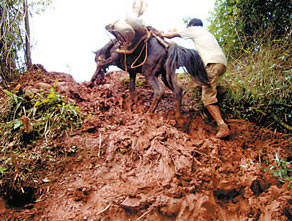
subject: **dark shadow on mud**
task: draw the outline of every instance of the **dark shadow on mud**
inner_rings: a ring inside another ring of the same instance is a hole
[[[36,193],[36,189],[32,187],[24,187],[22,191],[18,192],[19,191],[9,189],[2,196],[5,203],[6,208],[22,209],[27,208],[32,208],[34,203],[36,199],[35,195]]]

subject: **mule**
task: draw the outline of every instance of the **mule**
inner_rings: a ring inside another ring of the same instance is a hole
[[[147,82],[154,92],[154,98],[147,112],[153,113],[157,107],[164,94],[164,89],[158,78],[160,75],[163,82],[174,94],[176,102],[176,109],[175,114],[176,118],[180,118],[182,97],[182,87],[178,84],[176,74],[176,69],[180,67],[185,67],[187,71],[198,85],[203,86],[208,86],[209,84],[208,77],[202,60],[197,51],[192,49],[187,49],[172,42],[166,49],[156,37],[152,35],[147,41],[139,44],[132,54],[125,54],[117,53],[118,43],[116,39],[110,41],[102,48],[96,51],[95,60],[97,64],[97,68],[91,80],[91,85],[102,79],[107,69],[110,65],[116,66],[129,73],[130,79],[129,85],[131,101],[134,105],[134,97],[136,73],[140,73],[145,77]]]

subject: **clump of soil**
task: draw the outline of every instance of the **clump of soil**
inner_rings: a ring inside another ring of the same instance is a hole
[[[152,101],[152,91],[146,83],[140,84],[136,89],[136,104],[131,107],[129,101],[128,74],[124,72],[111,72],[105,76],[105,83],[89,88],[87,82],[76,83],[73,78],[65,74],[45,72],[41,70],[34,70],[22,77],[21,84],[32,87],[44,87],[48,84],[53,85],[57,77],[59,79],[55,89],[76,103],[86,117],[81,128],[68,135],[57,144],[76,148],[76,153],[69,157],[68,164],[40,187],[34,196],[35,200],[30,206],[19,209],[5,207],[4,202],[0,200],[1,220],[164,220],[292,220],[292,191],[288,189],[288,183],[284,184],[279,181],[265,169],[274,163],[275,155],[286,160],[291,160],[291,136],[275,133],[240,119],[227,119],[232,131],[230,138],[226,140],[215,139],[216,129],[213,121],[204,115],[202,110],[197,105],[199,98],[192,98],[190,92],[184,93],[183,108],[183,120],[178,125],[174,116],[175,103],[171,91],[167,91],[155,114],[145,114]],[[137,81],[145,81],[139,75]]]

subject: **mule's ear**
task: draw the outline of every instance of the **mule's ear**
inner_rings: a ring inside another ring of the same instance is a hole
[[[98,51],[92,51],[92,54],[93,52],[96,56],[97,52]]]

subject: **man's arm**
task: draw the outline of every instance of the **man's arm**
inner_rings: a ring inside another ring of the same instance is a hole
[[[174,32],[171,32],[167,33],[163,33],[162,36],[168,38],[181,37],[179,34],[180,33]]]

